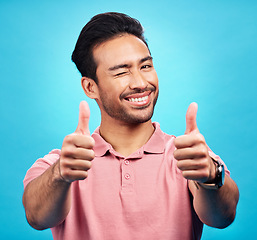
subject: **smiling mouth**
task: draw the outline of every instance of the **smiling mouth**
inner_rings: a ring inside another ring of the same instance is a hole
[[[128,100],[130,102],[144,102],[148,100],[149,96],[148,94],[147,96],[135,98],[130,97],[132,98],[128,98],[125,100]]]
[[[150,91],[146,91],[144,92],[132,94],[129,95],[124,98],[126,101],[130,103],[130,105],[136,108],[144,108],[149,106],[151,102],[150,99],[151,99],[150,96],[152,92]]]

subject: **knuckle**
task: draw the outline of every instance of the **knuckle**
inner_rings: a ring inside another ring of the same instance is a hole
[[[177,166],[182,172],[184,169],[183,164],[179,161],[177,162]]]
[[[203,135],[201,133],[197,133],[199,134],[196,134],[196,138],[198,142],[204,144],[205,143],[205,139]]]
[[[63,158],[69,157],[74,155],[74,148],[69,145],[65,146],[64,146],[61,151],[61,156],[65,157]]]
[[[92,150],[90,150],[89,153],[89,160],[93,160],[95,157],[95,152]]]
[[[204,158],[200,158],[202,159],[198,159],[200,160],[195,162],[197,162],[197,168],[202,171],[204,171],[205,168],[206,170],[207,164],[206,159]]]
[[[178,150],[175,150],[173,153],[174,158],[177,159],[178,157]]]
[[[67,169],[61,169],[60,172],[61,176],[66,180],[68,180],[70,177],[70,171]]]
[[[60,158],[60,170],[63,171],[68,172],[70,169],[72,164],[72,160],[68,159],[70,158],[65,157],[64,158]]]
[[[200,182],[205,182],[209,177],[209,171],[206,169],[202,169],[200,172],[199,170],[198,179],[202,181]]]
[[[74,135],[72,134],[65,136],[64,141],[64,142],[69,144],[73,142]]]
[[[85,171],[84,174],[83,179],[84,177],[84,179],[88,177],[88,171]]]
[[[63,148],[62,151],[63,155],[66,156],[70,156],[74,154],[74,149],[72,147],[68,146],[67,146]]]
[[[92,145],[93,148],[95,145],[95,141],[93,137],[91,137]]]
[[[198,149],[198,153],[200,157],[205,157],[209,154],[208,153],[205,147],[201,147]]]
[[[182,176],[187,179],[189,178],[188,173],[186,171],[182,171]]]
[[[210,173],[208,169],[205,169],[203,172],[203,178],[208,179],[210,174]]]
[[[91,148],[93,148],[95,146],[95,142],[93,138],[90,136],[86,136],[87,138],[88,147]]]
[[[93,162],[89,161],[87,163],[87,169],[91,169],[92,165],[92,163]]]
[[[202,163],[199,161],[194,161],[193,163],[193,167],[196,169],[201,169],[202,167]]]
[[[66,157],[63,157],[63,155],[61,155],[60,160],[60,169],[61,169],[66,167],[68,162]]]
[[[83,171],[80,175],[77,180],[83,180],[87,178],[88,176],[88,172],[87,171]]]
[[[174,144],[176,148],[180,148],[181,143],[182,139],[182,136],[179,136],[174,139]]]
[[[174,140],[174,145],[176,146],[178,141],[178,137],[177,136]]]

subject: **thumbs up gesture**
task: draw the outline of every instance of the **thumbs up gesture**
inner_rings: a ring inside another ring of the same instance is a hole
[[[67,135],[64,139],[61,151],[61,155],[59,161],[59,174],[60,179],[70,183],[77,180],[81,180],[85,179],[88,175],[88,171],[91,167],[92,163],[91,162],[94,158],[94,153],[93,148],[95,143],[93,138],[90,135],[89,127],[89,123],[90,111],[87,102],[83,101],[80,104],[79,115],[79,119],[77,128],[73,134]]]
[[[177,167],[182,171],[182,175],[188,180],[192,180],[203,183],[206,182],[211,182],[215,179],[216,171],[215,165],[209,155],[207,145],[203,136],[199,131],[196,122],[196,118],[198,107],[197,103],[191,103],[188,108],[186,115],[186,127],[185,134],[176,138],[174,142],[176,149],[174,152],[174,156],[177,161]]]

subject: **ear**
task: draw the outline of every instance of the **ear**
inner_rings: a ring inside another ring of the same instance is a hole
[[[92,99],[97,99],[98,97],[98,87],[96,83],[93,79],[86,77],[82,77],[81,80],[81,84],[84,91],[87,96]]]

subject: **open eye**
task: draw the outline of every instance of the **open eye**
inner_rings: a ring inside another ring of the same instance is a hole
[[[148,69],[152,67],[152,65],[148,64],[146,64],[142,66],[141,69]]]

